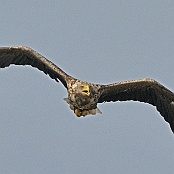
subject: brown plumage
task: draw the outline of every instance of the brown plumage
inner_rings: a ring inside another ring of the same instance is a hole
[[[68,92],[68,98],[65,98],[65,101],[69,104],[71,109],[75,112],[76,116],[85,116],[91,114],[102,113],[97,107],[97,103],[116,101],[125,101],[130,100],[143,102],[148,103],[156,107],[157,109],[167,122],[169,123],[172,130],[174,133],[174,93],[169,90],[154,80],[152,79],[147,79],[127,81],[106,85],[93,84],[91,83],[81,81],[72,77],[67,74],[54,64],[41,55],[30,48],[23,46],[17,47],[4,47],[0,48],[0,68],[4,68],[10,66],[11,64],[20,65],[30,65],[33,67],[37,68],[47,74],[58,82],[60,80],[67,90]]]

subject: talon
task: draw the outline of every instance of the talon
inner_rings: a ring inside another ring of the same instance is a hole
[[[74,113],[75,113],[77,117],[80,117],[81,115],[81,111],[79,109],[75,109]]]
[[[83,110],[81,114],[81,115],[85,117],[88,113],[88,111],[87,110]]]

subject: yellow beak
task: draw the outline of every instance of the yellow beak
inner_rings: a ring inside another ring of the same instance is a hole
[[[82,90],[82,94],[83,93],[88,96],[90,95],[90,88],[87,84],[87,86],[84,86]]]

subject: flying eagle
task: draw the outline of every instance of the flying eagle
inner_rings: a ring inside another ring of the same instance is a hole
[[[71,110],[73,110],[77,117],[89,115],[90,114],[94,115],[101,112],[97,107],[97,103],[116,101],[123,101],[130,100],[143,102],[148,103],[156,107],[159,112],[170,125],[170,126],[174,134],[174,93],[169,90],[156,81],[152,79],[146,78],[146,79],[126,81],[121,82],[107,85],[94,84],[82,81],[74,78],[67,74],[57,66],[47,59],[40,54],[28,47],[22,46],[15,47],[0,47],[0,68],[4,68],[10,66],[11,64],[20,65],[29,65],[33,67],[37,68],[50,76],[50,77],[58,82],[60,80],[64,86],[67,90],[68,94],[68,98],[65,98],[65,100],[69,105]]]

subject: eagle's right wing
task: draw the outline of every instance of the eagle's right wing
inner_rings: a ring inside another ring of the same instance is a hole
[[[49,76],[57,81],[60,80],[67,89],[67,82],[68,78],[72,78],[72,77],[68,75],[62,70],[50,61],[44,57],[40,54],[28,47],[22,46],[18,46],[16,47],[1,47],[0,50],[0,68],[4,68],[10,66],[11,64],[18,65],[30,65],[33,67],[38,68],[41,72],[42,70],[45,74],[49,74]]]

